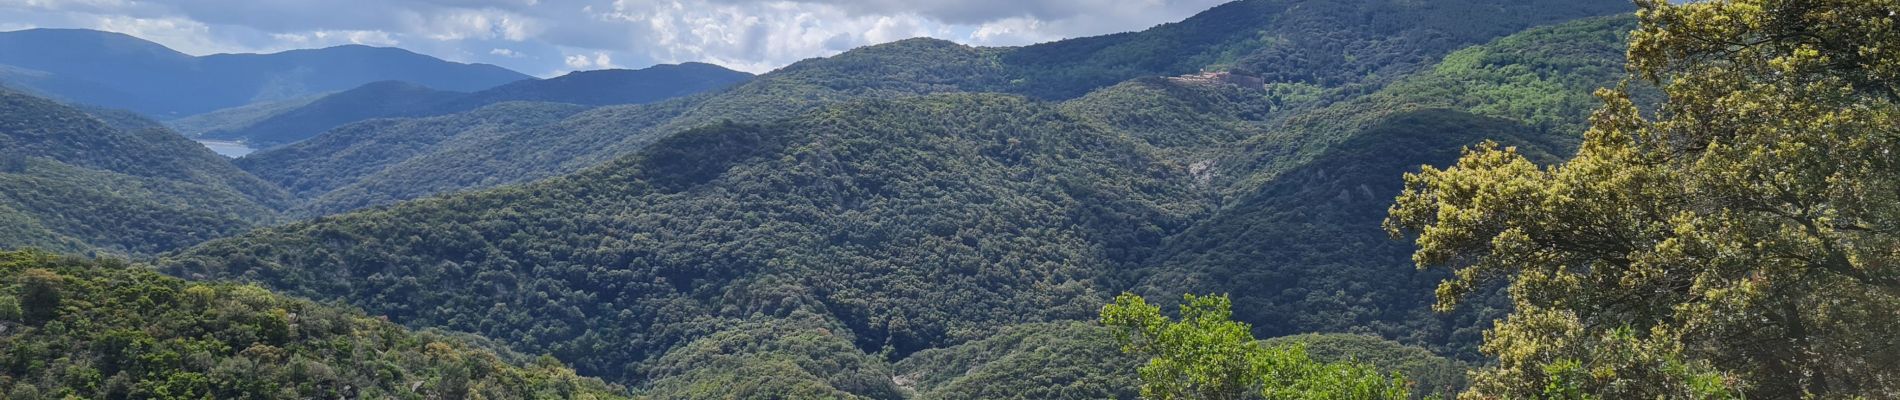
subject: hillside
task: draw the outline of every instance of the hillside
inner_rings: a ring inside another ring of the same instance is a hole
[[[1453,53],[1432,69],[1396,82],[1379,92],[1269,122],[1259,135],[1194,160],[1204,164],[1203,176],[1224,198],[1222,209],[1171,239],[1145,263],[1133,287],[1152,298],[1169,299],[1180,293],[1232,293],[1237,319],[1279,322],[1255,325],[1261,338],[1299,333],[1349,331],[1375,333],[1408,342],[1446,345],[1462,357],[1476,357],[1477,329],[1498,310],[1466,309],[1474,314],[1435,316],[1429,311],[1434,285],[1444,276],[1414,270],[1408,244],[1393,240],[1379,227],[1390,199],[1398,195],[1401,174],[1424,164],[1441,165],[1457,158],[1460,148],[1487,139],[1499,140],[1542,162],[1555,162],[1573,151],[1574,138],[1593,107],[1592,89],[1615,85],[1621,75],[1623,34],[1634,27],[1634,18],[1624,16],[1589,19],[1532,30]]]
[[[1604,18],[1533,30],[1458,53],[1364,95],[1299,85],[1255,86],[1150,77],[1121,83],[1060,104],[1004,94],[957,94],[995,84],[987,58],[999,51],[930,40],[900,41],[799,63],[725,91],[646,105],[601,107],[538,128],[485,132],[489,138],[410,157],[371,180],[380,193],[401,193],[445,181],[490,185],[515,177],[578,173],[538,182],[410,202],[267,229],[170,255],[160,262],[165,271],[187,277],[242,279],[312,298],[341,300],[406,323],[474,332],[570,362],[581,372],[666,393],[716,393],[718,388],[747,387],[761,392],[889,397],[892,387],[862,378],[913,367],[896,391],[953,397],[988,389],[983,379],[952,376],[929,364],[979,365],[963,356],[905,366],[908,359],[1005,335],[1039,336],[1019,324],[1088,319],[1109,296],[1129,288],[1167,298],[1186,292],[1234,292],[1239,316],[1260,328],[1263,337],[1312,331],[1368,333],[1467,357],[1490,313],[1433,315],[1429,309],[1434,273],[1418,272],[1377,226],[1404,170],[1454,159],[1462,147],[1490,138],[1520,145],[1529,153],[1565,154],[1568,143],[1554,139],[1578,114],[1516,115],[1514,85],[1551,81],[1582,92],[1615,78],[1615,72],[1577,69],[1574,76],[1551,72],[1560,65],[1618,65],[1622,54],[1590,51],[1619,43],[1628,18]],[[1342,129],[1286,130],[1290,122],[1364,107],[1385,106]],[[1120,391],[1094,370],[1062,369],[1046,379],[1079,385],[1075,397]],[[1056,360],[1015,357],[994,368],[1029,368]],[[749,381],[741,367],[804,379]],[[1406,87],[1454,86],[1408,97]],[[561,169],[522,160],[561,160]],[[349,200],[333,211],[374,201]],[[507,146],[533,137],[536,147]]]
[[[558,362],[490,349],[460,337],[436,332],[413,332],[392,323],[355,312],[279,296],[254,286],[215,283],[191,283],[119,261],[62,258],[39,252],[0,252],[0,341],[7,357],[0,357],[0,394],[13,398],[376,398],[605,399],[626,398],[625,392],[594,379],[579,377]]]
[[[802,311],[828,318],[849,332],[854,348],[896,356],[985,336],[994,327],[1017,322],[1087,318],[1108,292],[1097,279],[1182,223],[1199,205],[1188,203],[1181,172],[1160,167],[1134,143],[1078,124],[1045,105],[997,95],[945,95],[910,100],[851,103],[775,125],[712,125],[663,139],[637,155],[573,176],[522,186],[433,199],[280,227],[210,244],[165,259],[166,271],[183,276],[253,279],[308,297],[344,299],[400,321],[477,332],[573,362],[581,371],[632,383],[667,349],[757,315],[772,316]]]
[[[530,77],[492,65],[453,63],[403,50],[352,45],[268,54],[221,54],[193,57],[145,40],[118,33],[71,29],[31,29],[0,33],[0,65],[0,78],[15,86],[64,101],[130,110],[155,118],[171,119],[263,101],[291,99],[320,93],[344,90],[377,81],[398,80],[447,91],[476,91]]]
[[[1204,155],[1223,144],[1259,135],[1270,121],[1341,98],[1348,98],[1406,72],[1424,68],[1446,52],[1537,24],[1629,9],[1626,3],[1609,0],[1528,6],[1513,1],[1503,6],[1489,0],[1421,7],[1407,2],[1370,2],[1363,7],[1286,7],[1274,0],[1251,0],[1210,10],[1186,21],[1135,33],[1069,40],[1022,48],[977,48],[935,39],[913,39],[855,49],[832,57],[802,61],[725,90],[638,106],[615,106],[578,114],[558,123],[512,130],[418,154],[350,186],[359,189],[322,195],[303,207],[308,215],[323,215],[433,194],[522,182],[570,173],[633,153],[658,138],[717,121],[763,123],[798,115],[835,102],[869,98],[894,98],[945,92],[1007,92],[1059,98],[1105,88],[1112,91],[1123,78],[1162,77],[1230,67],[1218,58],[1187,58],[1201,64],[1105,71],[1088,63],[1116,63],[1117,57],[1168,59],[1187,57],[1149,52],[1195,49],[1241,54],[1263,49],[1264,43],[1250,41],[1222,42],[1227,37],[1214,34],[1246,26],[1293,38],[1324,36],[1326,40],[1346,40],[1329,46],[1361,58],[1396,57],[1388,67],[1351,79],[1314,83],[1301,80],[1265,81],[1267,91],[1239,87],[1218,103],[1232,114],[1219,132],[1152,127],[1149,139],[1196,143],[1155,144],[1178,147],[1177,151]],[[1433,16],[1392,20],[1375,32],[1366,26],[1325,22],[1364,16],[1367,10]],[[1173,115],[1147,105],[1103,104],[1088,119],[1119,118],[1126,112]],[[1299,29],[1256,14],[1299,16]],[[1067,79],[1087,76],[1087,80],[1047,86],[1037,79]],[[1417,41],[1397,56],[1391,40]],[[1447,20],[1452,12],[1487,16],[1460,21]],[[1157,98],[1147,92],[1128,95],[1129,102]],[[262,176],[285,176],[285,172],[249,169]],[[323,162],[306,158],[277,165]],[[1333,72],[1338,66],[1316,64],[1311,67]],[[1041,59],[1046,65],[1014,64]]]
[[[215,130],[202,133],[199,137],[209,139],[242,141],[253,147],[267,148],[304,140],[343,124],[372,118],[428,115],[441,105],[466,95],[462,93],[437,90],[422,86],[398,81],[384,81],[367,84],[357,88],[322,97],[302,106],[260,120],[252,124],[231,130]]]
[[[584,111],[585,107],[571,104],[518,102],[500,104],[458,115],[415,119],[379,119],[346,125],[309,140],[234,160],[240,168],[257,172],[259,177],[276,184],[298,198],[315,198],[340,190],[347,192],[355,190],[344,188],[350,184],[384,174],[387,167],[398,165],[404,160],[464,141],[487,136],[493,132],[519,129],[549,124],[571,115]],[[407,198],[393,198],[384,201],[403,200]]]
[[[165,121],[166,125],[183,135],[195,138],[214,131],[235,131],[307,105],[334,93],[323,93],[314,95],[282,100],[265,101],[193,115]]]
[[[605,70],[576,72],[550,79],[526,79],[473,93],[443,91],[412,84],[391,81],[371,83],[357,88],[320,97],[294,106],[277,103],[244,106],[187,118],[179,122],[203,127],[192,136],[214,139],[241,141],[258,148],[267,148],[298,142],[351,123],[378,118],[427,117],[461,113],[504,102],[525,101],[574,104],[592,106],[647,103],[719,89],[750,79],[751,75],[708,64],[690,63],[679,65],[661,65],[639,70]]]
[[[276,212],[291,203],[283,191],[242,171],[200,145],[135,116],[97,111],[111,120],[103,120],[90,113],[41,98],[0,90],[0,225],[0,248],[34,246],[76,252],[99,250],[110,252],[140,254],[166,251],[233,234],[273,219]]]
[[[1634,10],[1629,2],[1543,0],[1521,1],[1470,0],[1425,2],[1400,0],[1335,1],[1247,0],[1223,4],[1180,22],[1162,25],[1145,31],[1062,41],[1000,50],[998,56],[1010,78],[1000,90],[1053,100],[1078,97],[1095,89],[1146,76],[1174,76],[1209,71],[1229,71],[1270,84],[1291,84],[1351,90],[1353,85],[1377,85],[1427,66],[1448,52],[1537,26]]]

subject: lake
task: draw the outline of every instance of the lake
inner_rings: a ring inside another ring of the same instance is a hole
[[[195,140],[213,151],[221,155],[232,158],[240,157],[246,155],[257,150],[240,142],[213,140]]]

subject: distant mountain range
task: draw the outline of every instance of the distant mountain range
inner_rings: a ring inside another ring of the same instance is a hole
[[[174,126],[184,135],[213,139],[243,141],[254,147],[265,148],[301,141],[345,124],[375,118],[436,116],[468,111],[507,101],[528,101],[596,106],[646,103],[723,88],[751,79],[751,74],[704,63],[688,63],[675,65],[660,65],[638,70],[617,69],[576,72],[550,79],[526,79],[474,93],[441,90],[402,81],[382,81],[319,97],[236,107],[193,116],[175,121]]]
[[[266,101],[283,100],[354,88],[371,82],[397,80],[439,90],[473,92],[532,77],[494,65],[450,62],[400,49],[353,45],[265,54],[223,54],[191,56],[149,41],[119,33],[73,29],[32,29],[0,33],[0,81],[10,86],[65,101],[129,110],[162,120]]]

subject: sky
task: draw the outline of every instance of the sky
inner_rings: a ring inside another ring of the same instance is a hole
[[[828,56],[855,47],[925,36],[984,46],[1011,46],[1143,29],[1182,19],[1228,0],[479,0],[0,0],[0,32],[32,28],[83,28],[119,32],[147,39],[189,54],[259,53],[350,44],[399,47],[453,61],[495,64],[532,75],[553,76],[571,71],[611,68],[639,68],[661,63],[708,62],[759,74],[807,58]]]

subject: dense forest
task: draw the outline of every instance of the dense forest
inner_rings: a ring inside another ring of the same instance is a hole
[[[151,254],[185,247],[213,238],[233,235],[273,220],[277,212],[292,203],[291,197],[279,188],[232,166],[228,161],[197,144],[137,115],[105,111],[95,112],[0,88],[0,199],[0,244],[9,247],[29,246],[76,253],[99,251],[126,254]]]
[[[839,102],[951,92],[1001,92],[1056,99],[1074,98],[1127,80],[1231,70],[1252,77],[1263,76],[1222,60],[1233,58],[1266,60],[1277,50],[1254,37],[1233,37],[1240,32],[1325,42],[1284,46],[1288,48],[1325,48],[1328,54],[1380,63],[1358,75],[1343,76],[1332,63],[1301,64],[1286,74],[1335,74],[1323,82],[1294,77],[1270,80],[1279,96],[1234,107],[1251,108],[1245,125],[1257,125],[1321,103],[1355,96],[1430,65],[1448,52],[1534,26],[1628,10],[1627,2],[1612,0],[1535,3],[1471,0],[1440,4],[1374,1],[1315,6],[1321,3],[1250,0],[1207,11],[1185,21],[1138,32],[1009,48],[970,47],[938,39],[920,38],[858,48],[835,56],[801,61],[727,89],[648,104],[604,107],[541,126],[460,138],[406,158],[386,160],[384,171],[348,184],[353,190],[320,195],[301,208],[304,215],[324,215],[441,193],[531,181],[574,172],[634,154],[658,138],[719,121],[767,123],[812,112]],[[332,162],[323,157],[283,157],[280,166]],[[283,176],[296,171],[272,171],[260,166],[246,169],[263,176]],[[1376,25],[1338,22],[1401,15]],[[1196,60],[1175,65],[1124,62],[1128,60],[1177,60]],[[359,132],[354,135],[406,135],[406,130]],[[1202,130],[1177,130],[1167,136],[1199,136]],[[1258,127],[1223,135],[1255,136]],[[1250,90],[1238,96],[1261,97]]]
[[[698,63],[647,72],[698,76],[654,84],[628,70],[581,73],[461,94],[402,81],[221,111],[186,123],[310,136],[236,160],[222,159],[141,114],[0,91],[0,248],[45,248],[0,254],[0,390],[10,398],[358,398],[952,399],[1889,398],[1900,396],[1899,306],[1900,186],[1900,38],[1892,2],[1860,0],[1592,1],[1242,0],[1143,31],[1015,47],[974,47],[926,37],[862,47],[752,76]]]
[[[162,269],[185,277],[255,280],[291,294],[342,300],[407,323],[474,332],[572,362],[580,371],[627,383],[679,381],[667,359],[702,337],[736,338],[766,320],[778,327],[789,314],[828,321],[831,336],[801,346],[845,345],[886,361],[991,337],[1015,324],[1086,319],[1121,289],[1155,286],[1154,292],[1226,290],[1256,281],[1309,289],[1313,292],[1247,292],[1247,307],[1247,320],[1262,321],[1261,336],[1326,330],[1379,334],[1475,357],[1482,316],[1436,317],[1430,312],[1430,286],[1443,275],[1414,271],[1377,224],[1408,167],[1454,160],[1460,148],[1489,138],[1512,139],[1562,155],[1568,147],[1528,122],[1482,107],[1514,100],[1458,93],[1351,133],[1357,140],[1309,145],[1331,156],[1281,157],[1290,177],[1247,197],[1301,219],[1255,223],[1296,232],[1316,225],[1357,223],[1358,229],[1331,236],[1389,249],[1385,260],[1352,260],[1353,244],[1313,244],[1339,253],[1283,249],[1313,255],[1287,261],[1289,273],[1333,257],[1334,265],[1304,281],[1240,274],[1235,286],[1162,287],[1138,277],[1201,272],[1212,260],[1150,272],[1142,268],[1188,235],[1230,237],[1191,228],[1226,213],[1252,213],[1223,198],[1240,179],[1204,177],[1193,164],[1226,156],[1222,148],[1274,131],[1272,125],[1304,113],[1341,112],[1321,106],[1323,90],[1279,91],[1174,79],[1142,79],[1059,104],[993,94],[939,94],[916,97],[904,93],[963,92],[948,72],[982,68],[983,50],[932,40],[909,40],[797,64],[722,93],[676,101],[693,107],[664,123],[680,127],[714,121],[631,149],[633,155],[572,175],[528,185],[419,201],[264,230],[164,258]],[[1555,64],[1618,65],[1625,18],[1586,20],[1554,29],[1581,33],[1567,36],[1540,29],[1463,53],[1478,60],[1439,68],[1404,82],[1454,79],[1503,86],[1542,76],[1579,86],[1614,83],[1613,69],[1574,72],[1588,78],[1567,78]],[[829,389],[885,398],[883,386],[848,388],[834,381],[860,372],[811,366],[841,362],[793,362]],[[641,117],[667,109],[663,103],[588,111],[557,125],[564,126],[590,114]],[[1158,100],[1180,112],[1154,111],[1163,122],[1126,117],[1133,102]],[[1575,60],[1521,62],[1482,54],[1526,54],[1540,49]],[[1168,126],[1209,126],[1208,136],[1189,140],[1165,132]],[[837,100],[771,100],[788,92],[820,95]],[[1272,167],[1222,166],[1224,172]],[[1584,111],[1563,116],[1577,126]],[[1335,201],[1344,188],[1356,201]]]
[[[59,398],[465,398],[520,399],[543,398],[596,399],[628,398],[626,391],[574,373],[556,361],[534,359],[445,332],[413,332],[393,323],[356,312],[276,295],[258,287],[221,283],[191,283],[118,261],[74,259],[36,252],[0,252],[0,341],[0,392],[16,399]]]

